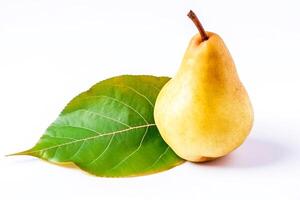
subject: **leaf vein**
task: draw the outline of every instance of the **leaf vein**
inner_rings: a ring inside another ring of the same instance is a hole
[[[151,167],[155,166],[156,163],[166,154],[170,147],[168,146],[162,154],[154,161],[152,165],[148,167],[148,169],[153,168]]]
[[[139,144],[138,148],[131,153],[126,157],[123,159],[117,164],[108,171],[110,171],[115,169],[125,162],[127,160],[138,151],[141,147],[145,137],[147,135],[148,131],[148,127],[147,127]]]
[[[77,150],[73,155],[74,156],[72,156],[68,159],[70,160],[76,156],[84,145],[86,140],[84,140],[81,144]]]
[[[155,124],[145,124],[147,125],[142,125],[129,128],[116,131],[110,132],[111,133],[98,134],[98,135],[85,138],[79,139],[78,140],[65,143],[60,144],[53,146],[42,149],[25,152],[28,154],[30,154],[42,151],[46,151],[50,149],[57,148],[68,145],[79,142],[83,141],[88,140],[96,139],[101,137],[111,135],[123,133],[128,131],[137,129],[146,127],[155,126]]]
[[[101,158],[103,154],[104,156],[104,154],[107,150],[111,144],[115,135],[113,135],[110,140],[108,144],[102,153],[100,154],[93,160],[89,163],[88,162],[87,166],[90,165],[91,165],[98,160],[99,160],[100,156]]]
[[[140,113],[135,109],[131,106],[122,101],[119,100],[113,97],[104,95],[91,95],[87,97],[84,98],[98,98],[103,97],[111,99],[114,101],[115,101],[125,106],[126,107],[127,107],[136,113],[148,124],[150,123],[145,119],[141,113]]]
[[[54,122],[53,126],[58,128],[61,127],[68,127],[82,129],[90,131],[97,134],[97,135],[101,135],[103,133],[100,133],[95,130],[89,128],[78,126],[69,125],[65,125],[55,124]]]
[[[77,139],[69,137],[61,137],[55,136],[49,134],[45,135],[45,136],[53,138],[64,139],[66,139],[73,140],[73,141]]]
[[[112,118],[102,114],[92,111],[91,111],[87,109],[80,109],[77,111],[81,111],[79,110],[86,112],[96,115],[101,117],[106,118],[110,120],[121,124],[128,127],[132,127],[131,126],[118,120]]]
[[[147,96],[143,94],[131,87],[127,85],[115,84],[111,86],[123,87],[127,88],[134,92],[143,98],[153,107],[154,107],[153,103],[146,97]]]

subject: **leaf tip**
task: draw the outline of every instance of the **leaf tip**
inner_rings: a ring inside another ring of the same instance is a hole
[[[28,150],[25,151],[17,152],[18,153],[6,154],[5,157],[17,156],[20,155],[29,155],[28,152]]]

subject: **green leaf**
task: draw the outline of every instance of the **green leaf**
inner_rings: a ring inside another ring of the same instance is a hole
[[[169,169],[183,162],[162,139],[154,122],[153,111],[156,98],[161,88],[170,79],[166,77],[142,76],[126,75],[112,78],[99,82],[87,91],[74,98],[66,107],[59,116],[48,128],[37,144],[33,148],[14,155],[29,155],[53,162],[58,163],[72,162],[82,169],[92,174],[99,176],[114,177],[135,176],[153,173]]]

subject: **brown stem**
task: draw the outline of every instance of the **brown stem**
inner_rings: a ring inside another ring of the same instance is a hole
[[[191,10],[190,10],[187,16],[191,19],[196,26],[201,36],[202,40],[203,41],[208,40],[208,36],[198,18],[195,13]]]

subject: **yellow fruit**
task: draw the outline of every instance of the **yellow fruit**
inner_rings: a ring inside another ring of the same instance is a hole
[[[180,67],[177,73],[162,89],[157,98],[154,111],[154,118],[161,135],[167,144],[181,157],[189,161],[200,162],[223,156],[229,153],[242,144],[245,139],[248,135],[253,125],[253,110],[248,95],[239,78],[232,58],[223,40],[216,34],[210,32],[206,33],[195,15],[191,11],[189,15],[193,20],[200,32],[193,37],[187,49]]]

